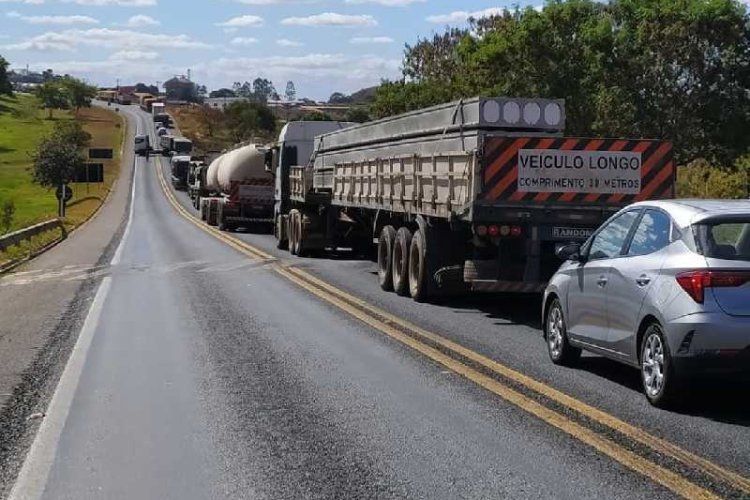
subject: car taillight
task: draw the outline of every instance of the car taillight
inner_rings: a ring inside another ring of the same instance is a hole
[[[706,288],[733,287],[741,286],[750,281],[750,272],[726,271],[691,271],[678,274],[675,279],[685,291],[698,303],[704,303],[705,291]]]
[[[511,229],[511,236],[517,237],[521,235],[522,231],[522,228],[519,226],[512,226]]]
[[[498,236],[500,232],[500,228],[496,225],[490,225],[488,228],[488,232],[489,236],[493,237],[497,237]]]

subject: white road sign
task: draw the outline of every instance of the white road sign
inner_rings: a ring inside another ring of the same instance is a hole
[[[629,151],[616,152],[594,151],[573,151],[534,149],[523,149],[518,151],[518,192],[581,192],[607,194],[638,194],[641,189],[641,174],[642,160],[641,153]]]

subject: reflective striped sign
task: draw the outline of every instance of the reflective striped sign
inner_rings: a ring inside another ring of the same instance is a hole
[[[485,141],[483,155],[482,193],[480,199],[486,202],[506,201],[554,202],[608,205],[629,203],[637,200],[674,198],[675,173],[671,143],[661,141],[571,138],[515,137],[489,136]]]

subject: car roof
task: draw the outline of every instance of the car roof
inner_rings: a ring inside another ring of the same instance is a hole
[[[660,208],[668,212],[679,226],[683,227],[707,218],[718,216],[746,215],[750,216],[750,200],[746,199],[735,200],[723,199],[677,199],[673,200],[660,200],[646,201],[635,203],[630,207],[647,206]]]

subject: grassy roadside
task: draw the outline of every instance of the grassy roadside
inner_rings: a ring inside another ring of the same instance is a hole
[[[46,112],[39,109],[34,96],[18,94],[11,98],[0,98],[0,200],[12,200],[17,208],[10,232],[57,217],[57,202],[54,192],[33,184],[29,170],[32,162],[31,156],[40,140],[52,129],[55,121],[73,119],[73,112],[56,110],[52,121],[46,119]],[[108,109],[96,108],[81,109],[77,118],[83,122],[84,129],[92,136],[91,147],[114,148],[114,160],[95,160],[104,163],[105,182],[100,184],[71,184],[74,195],[68,206],[67,215],[64,221],[66,231],[72,230],[90,218],[103,203],[119,175],[121,146],[125,135],[124,122],[118,114]],[[60,238],[60,231],[56,229],[40,235],[28,242],[0,253],[0,269],[6,263],[32,254]]]

